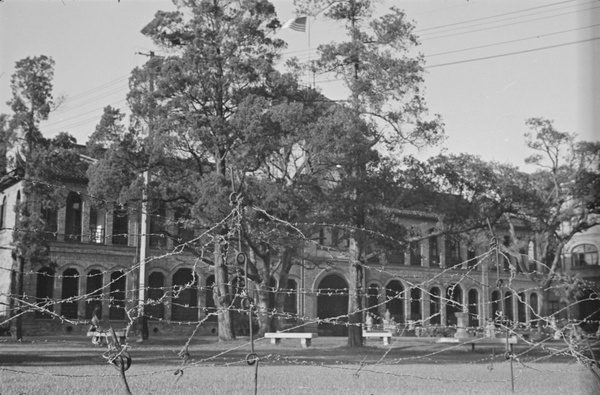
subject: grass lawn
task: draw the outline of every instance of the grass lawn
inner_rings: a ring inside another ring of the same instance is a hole
[[[345,348],[343,339],[318,338],[309,349],[301,349],[298,341],[285,341],[278,348],[265,341],[256,342],[255,351],[261,358],[258,367],[258,394],[512,394],[510,366],[499,351],[483,348],[474,352],[467,349],[449,349],[436,344],[395,343],[391,349],[373,341],[359,351]],[[250,350],[249,342],[243,340],[222,344],[211,338],[194,339],[189,348],[190,357],[183,370],[183,375],[174,375],[183,362],[177,355],[186,339],[151,339],[143,344],[132,343],[130,350],[133,362],[126,374],[132,394],[254,394],[255,366],[248,366],[243,359]],[[87,339],[55,338],[16,343],[8,341],[0,342],[0,394],[125,394],[124,386],[118,371],[101,357],[106,348],[92,346]],[[600,394],[600,384],[588,370],[566,358],[539,361],[543,354],[525,353],[518,349],[519,361],[514,362],[515,394]]]

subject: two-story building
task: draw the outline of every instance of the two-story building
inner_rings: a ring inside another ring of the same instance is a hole
[[[60,210],[42,212],[46,223],[45,235],[50,245],[50,264],[27,266],[23,272],[25,309],[31,310],[24,317],[25,334],[84,332],[94,310],[98,306],[102,321],[116,326],[125,325],[138,302],[139,280],[140,212],[130,207],[100,205],[86,192],[85,172],[72,171],[53,181],[68,190]],[[362,288],[365,311],[380,317],[387,314],[401,327],[405,325],[457,325],[456,312],[468,313],[468,326],[482,327],[501,312],[515,323],[538,325],[544,296],[535,283],[517,270],[512,270],[507,258],[493,254],[487,241],[478,246],[464,236],[447,237],[431,233],[431,229],[438,228],[440,220],[436,215],[415,211],[400,211],[395,214],[406,227],[425,236],[412,243],[401,252],[372,251],[364,265]],[[145,279],[150,334],[187,333],[209,314],[198,333],[216,333],[213,294],[214,275],[210,266],[201,264],[192,256],[177,249],[173,238],[161,237],[160,228],[151,229]],[[348,313],[348,296],[352,275],[347,252],[347,243],[334,228],[324,226],[316,240],[307,241],[302,255],[291,271],[287,284],[277,284],[274,278],[269,282],[273,289],[283,289],[286,293],[285,312],[309,329],[332,335],[344,335],[347,331],[344,321]],[[13,233],[19,222],[15,208],[23,198],[24,179],[7,176],[0,181],[1,216],[0,249],[0,316],[8,316],[15,308]],[[176,213],[163,209],[157,211],[157,217],[176,219]],[[527,228],[519,228],[519,237],[528,238]],[[311,263],[300,262],[309,255]],[[31,309],[33,305],[42,306],[41,310]],[[171,234],[185,230],[172,229]],[[530,253],[522,251],[526,260]],[[505,237],[500,226],[497,231]]]

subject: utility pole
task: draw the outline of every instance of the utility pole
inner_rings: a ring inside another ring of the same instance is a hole
[[[149,196],[148,190],[150,179],[148,168],[143,174],[142,209],[140,223],[140,231],[139,276],[138,316],[139,326],[139,336],[138,341],[143,341],[149,339],[148,321],[144,311],[146,296],[146,280],[147,274],[146,261],[148,257],[148,248],[149,242],[148,238],[149,226],[149,221],[148,212],[149,206],[148,202]],[[148,124],[148,136],[151,141],[153,130],[153,114],[151,113],[155,107],[151,105]],[[154,73],[150,69],[149,92],[151,95],[154,91]],[[151,60],[156,54],[152,51],[147,54],[138,52],[138,54],[150,57]]]

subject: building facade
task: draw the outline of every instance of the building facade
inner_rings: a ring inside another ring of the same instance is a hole
[[[138,303],[139,274],[140,214],[131,208],[116,206],[98,210],[86,193],[84,180],[64,184],[69,193],[57,212],[43,213],[48,227],[45,234],[50,244],[50,264],[26,267],[24,273],[25,306],[40,305],[44,310],[29,309],[23,320],[25,334],[64,333],[79,333],[87,331],[94,309],[105,324],[121,327],[130,321],[128,315]],[[536,284],[509,264],[508,258],[490,253],[489,244],[471,245],[466,238],[431,235],[413,243],[401,253],[372,252],[363,267],[362,294],[365,318],[368,313],[381,319],[387,315],[400,327],[456,326],[456,313],[468,313],[468,326],[475,330],[501,315],[514,324],[538,326],[545,297]],[[217,334],[212,287],[215,280],[211,266],[199,264],[195,257],[179,250],[173,239],[151,233],[145,279],[148,304],[144,312],[149,316],[150,334],[191,332],[199,321],[203,321],[198,334]],[[324,227],[314,241],[306,242],[302,256],[291,270],[287,284],[278,284],[274,278],[269,282],[272,289],[286,290],[284,311],[292,323],[301,323],[304,330],[317,331],[323,335],[346,335],[349,293],[353,276],[344,240],[332,228]],[[14,208],[23,197],[23,181],[5,180],[0,196],[2,203],[2,230],[0,234],[0,315],[8,316],[15,309],[14,282],[15,263],[12,254],[12,231],[19,226]],[[440,223],[435,215],[416,212],[403,212],[398,214],[406,227],[425,235]],[[173,219],[176,214],[164,210],[162,216]],[[519,237],[528,238],[526,229],[519,229]],[[301,262],[308,256],[311,262]]]

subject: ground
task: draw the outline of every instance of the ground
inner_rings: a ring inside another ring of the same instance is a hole
[[[517,394],[600,394],[600,385],[588,369],[578,364],[569,356],[550,356],[551,351],[520,345],[515,349],[511,382],[511,368],[502,348],[479,347],[473,352],[470,347],[441,345],[426,340],[394,338],[389,347],[371,339],[364,348],[356,349],[346,348],[344,338],[322,337],[315,339],[310,348],[302,349],[299,340],[283,340],[281,346],[275,346],[264,340],[255,340],[254,351],[260,359],[258,365],[248,366],[246,359],[252,348],[248,338],[220,344],[215,337],[198,337],[189,341],[189,358],[185,362],[179,355],[188,339],[172,337],[153,337],[143,343],[130,342],[128,351],[132,358],[132,366],[125,374],[133,394],[193,393],[252,394],[256,383],[258,394],[380,394],[399,393],[422,394],[511,393],[512,384]],[[103,356],[106,347],[93,345],[90,339],[82,336],[28,338],[20,343],[0,337],[0,394],[81,394],[84,387],[86,394],[126,393],[118,371],[108,364]],[[560,343],[555,343],[551,350],[560,349]]]

